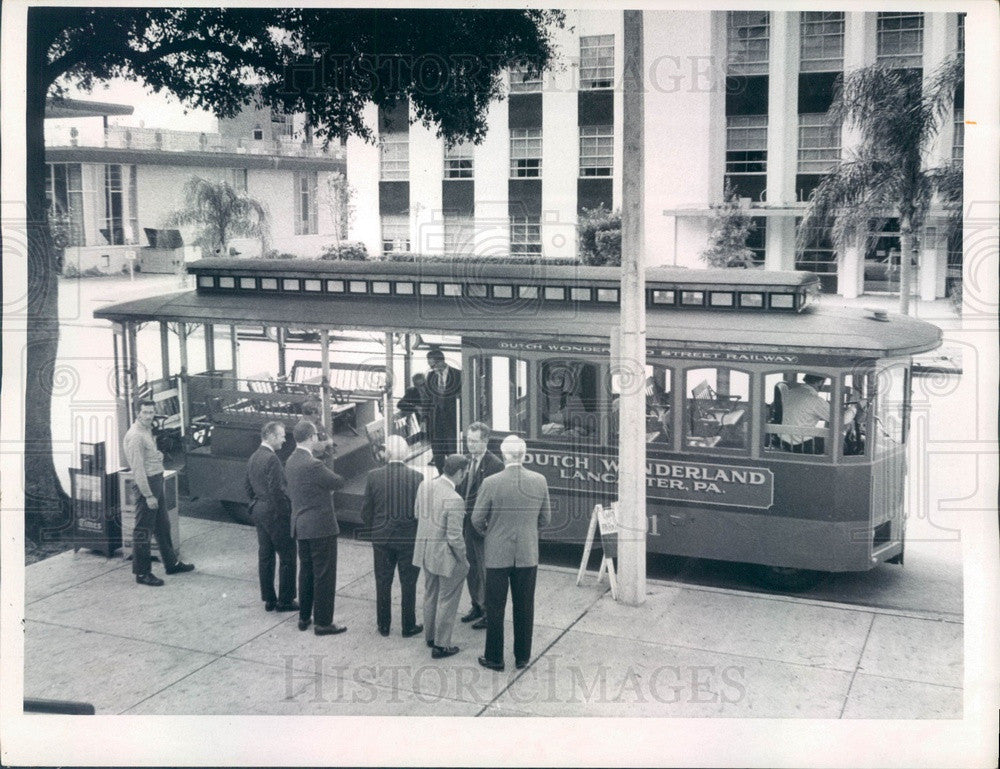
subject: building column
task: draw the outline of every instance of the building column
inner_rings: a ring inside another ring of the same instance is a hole
[[[487,133],[482,143],[473,149],[475,242],[475,254],[489,256],[506,255],[510,254],[510,244],[508,218],[509,139],[508,118],[508,100],[491,102],[487,116]]]
[[[795,270],[796,237],[794,216],[773,216],[766,219],[765,247],[765,257],[764,268],[770,270]]]
[[[923,235],[919,258],[919,299],[926,301],[932,301],[945,295],[948,251],[947,246],[947,240],[943,235],[943,229],[935,223],[926,225]]]
[[[419,123],[409,125],[409,194],[411,214],[411,247],[414,252],[426,254],[441,254],[443,250],[443,198],[442,185],[444,169],[444,142],[435,136],[435,130],[425,127]]]
[[[766,202],[768,207],[789,205],[795,201],[795,177],[797,166],[797,148],[798,112],[797,98],[799,35],[799,13],[771,11],[771,26],[769,72],[767,152],[767,179]],[[765,269],[793,270],[795,261],[795,242],[794,219],[790,217],[769,217],[766,221],[765,254]]]
[[[370,255],[381,254],[381,233],[379,211],[379,189],[380,157],[378,145],[366,142],[357,136],[352,135],[348,138],[346,150],[348,183],[355,189],[355,198],[354,215],[350,223],[348,236],[350,240],[363,242]],[[374,104],[369,104],[364,108],[363,117],[364,123],[377,129],[378,121],[378,110]]]
[[[542,73],[542,117],[541,228],[542,250],[544,257],[577,257],[577,182],[579,171],[578,99],[577,97],[578,69],[575,65],[562,70]],[[556,43],[560,50],[569,52],[570,61],[579,56],[579,38],[568,29],[553,31]]]
[[[875,17],[874,13],[856,12],[845,12],[844,65],[844,75],[874,63],[876,56]],[[857,243],[846,246],[837,244],[838,279],[836,292],[848,300],[863,295],[864,281],[864,248]],[[842,128],[841,142],[843,159],[847,159],[857,148],[860,142],[860,136],[857,129],[845,123]]]
[[[838,272],[837,293],[847,299],[853,299],[862,295],[864,282],[864,251],[859,245],[855,244],[839,250],[837,254],[838,264]]]

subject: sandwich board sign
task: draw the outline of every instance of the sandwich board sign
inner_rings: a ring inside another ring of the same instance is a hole
[[[580,585],[583,579],[594,543],[595,535],[599,533],[602,552],[602,557],[597,576],[598,584],[603,578],[603,574],[607,572],[613,599],[617,600],[617,582],[614,563],[614,559],[617,555],[618,524],[617,519],[618,502],[615,502],[608,506],[596,505],[592,513],[589,525],[582,558],[577,577],[576,584]]]

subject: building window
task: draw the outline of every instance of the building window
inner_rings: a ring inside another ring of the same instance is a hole
[[[799,370],[765,375],[763,392],[765,423],[763,433],[762,448],[766,451],[775,451],[805,455],[822,455],[829,452],[831,416],[832,380],[819,374]]]
[[[252,132],[252,136],[253,140],[258,141],[263,140],[263,130],[260,125],[256,125]]]
[[[511,93],[533,93],[540,92],[542,88],[542,76],[540,71],[532,73],[527,67],[513,67],[509,72]]]
[[[766,174],[767,148],[767,115],[730,115],[727,121],[726,174]]]
[[[67,246],[85,246],[85,239],[83,221],[83,203],[82,168],[80,164],[72,163],[46,164],[46,188],[47,202],[50,217],[55,216],[65,223],[68,237]]]
[[[272,140],[277,141],[284,139],[291,139],[293,135],[292,117],[283,113],[276,113],[272,112],[271,119]]]
[[[612,88],[614,73],[614,35],[599,35],[597,36],[581,36],[580,41],[580,90]]]
[[[612,177],[613,161],[613,126],[580,126],[580,177]]]
[[[924,17],[922,13],[892,12],[879,12],[877,18],[877,61],[898,68],[918,68],[922,67]]]
[[[104,183],[103,210],[100,218],[105,226],[100,230],[108,245],[120,245],[137,243],[138,222],[136,209],[137,197],[135,174],[135,165],[105,164],[104,169]]]
[[[541,386],[538,396],[538,422],[541,438],[549,440],[576,442],[595,442],[600,436],[601,414],[599,408],[600,377],[597,365],[584,361],[564,359],[550,359],[541,362],[538,381]]]
[[[510,252],[512,256],[521,256],[525,257],[540,256],[542,251],[541,244],[541,227],[539,217],[511,216],[510,221]]]
[[[831,125],[827,113],[799,114],[798,151],[798,174],[828,174],[839,164],[841,157],[841,132],[839,123]]]
[[[382,136],[380,159],[380,180],[385,181],[407,181],[409,176],[408,159],[408,133],[394,133]]]
[[[443,220],[443,239],[444,253],[466,256],[471,256],[474,252],[474,218],[467,216],[445,216]]]
[[[232,169],[232,186],[237,193],[247,194],[248,190],[248,169]]]
[[[386,215],[381,217],[381,233],[383,253],[407,252],[411,251],[409,223],[408,217],[404,215]]]
[[[801,42],[800,71],[838,71],[843,69],[844,32],[844,12],[821,12],[802,12],[800,18],[800,36]]]
[[[727,15],[727,72],[732,75],[753,75],[768,74],[769,41],[769,12],[757,11],[729,11]]]
[[[954,108],[954,114],[952,156],[952,160],[954,164],[959,165],[963,164],[964,160],[964,108]]]
[[[318,183],[317,172],[295,172],[294,184],[295,214],[295,235],[317,234],[318,230],[317,223],[317,191]]]
[[[829,228],[825,227],[810,228],[807,232],[801,229],[801,218],[796,218],[796,225],[798,240],[802,244],[795,257],[795,270],[815,272],[820,278],[821,290],[828,293],[835,293],[837,289],[837,275],[838,269],[837,258]]]
[[[965,25],[966,13],[959,13],[957,20],[957,51],[961,56],[965,51]]]
[[[540,177],[542,168],[542,141],[540,128],[527,128],[523,129],[510,129],[510,178],[535,178]]]
[[[473,179],[473,144],[468,142],[459,142],[451,147],[445,146],[444,153],[444,179]]]

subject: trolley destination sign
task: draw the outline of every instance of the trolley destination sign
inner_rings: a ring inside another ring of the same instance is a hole
[[[770,469],[765,468],[670,460],[650,459],[646,465],[647,496],[651,499],[678,502],[689,502],[763,509],[769,509],[773,503],[774,479]],[[530,447],[523,464],[543,474],[553,489],[613,497],[617,494],[618,462],[615,456],[595,453],[581,453]]]

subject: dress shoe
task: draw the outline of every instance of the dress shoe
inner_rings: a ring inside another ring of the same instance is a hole
[[[265,601],[265,611],[269,612],[274,611],[277,605],[276,601]]]
[[[479,664],[484,667],[501,673],[504,669],[504,662],[495,662],[490,660],[484,656],[481,656],[477,658]]]
[[[379,634],[384,637],[388,637],[390,634],[390,632],[389,628],[383,628],[379,627],[378,630]]]
[[[195,568],[193,564],[185,563],[178,560],[173,566],[167,567],[165,569],[166,574],[171,575],[181,573],[190,572],[194,570]]]
[[[347,631],[346,626],[340,626],[335,624],[325,625],[321,625],[317,624],[314,628],[315,635],[319,636],[339,634]]]
[[[149,586],[160,586],[164,585],[164,581],[154,576],[153,574],[149,573],[150,574],[136,575],[135,581],[138,584]]]
[[[426,642],[426,645],[431,648],[434,648],[435,645],[433,640],[428,639]]]
[[[294,601],[288,603],[277,603],[274,609],[278,612],[284,612],[297,611],[301,608],[298,603]]]
[[[431,654],[432,658],[437,659],[448,657],[456,654],[461,650],[456,646],[445,647],[437,646],[433,646]]]
[[[515,662],[516,669],[524,669],[528,666],[529,662],[528,660],[519,660]]]
[[[471,628],[477,630],[486,629],[487,625],[487,620],[485,616],[482,616],[471,625]]]
[[[297,624],[298,629],[301,631],[307,630],[311,622],[311,619],[300,619]]]
[[[417,635],[423,633],[423,625],[416,625],[409,629],[404,629],[402,632],[402,637],[407,638],[412,637]]]
[[[478,605],[474,605],[469,612],[460,618],[461,622],[466,623],[474,621],[484,616],[482,609]]]

